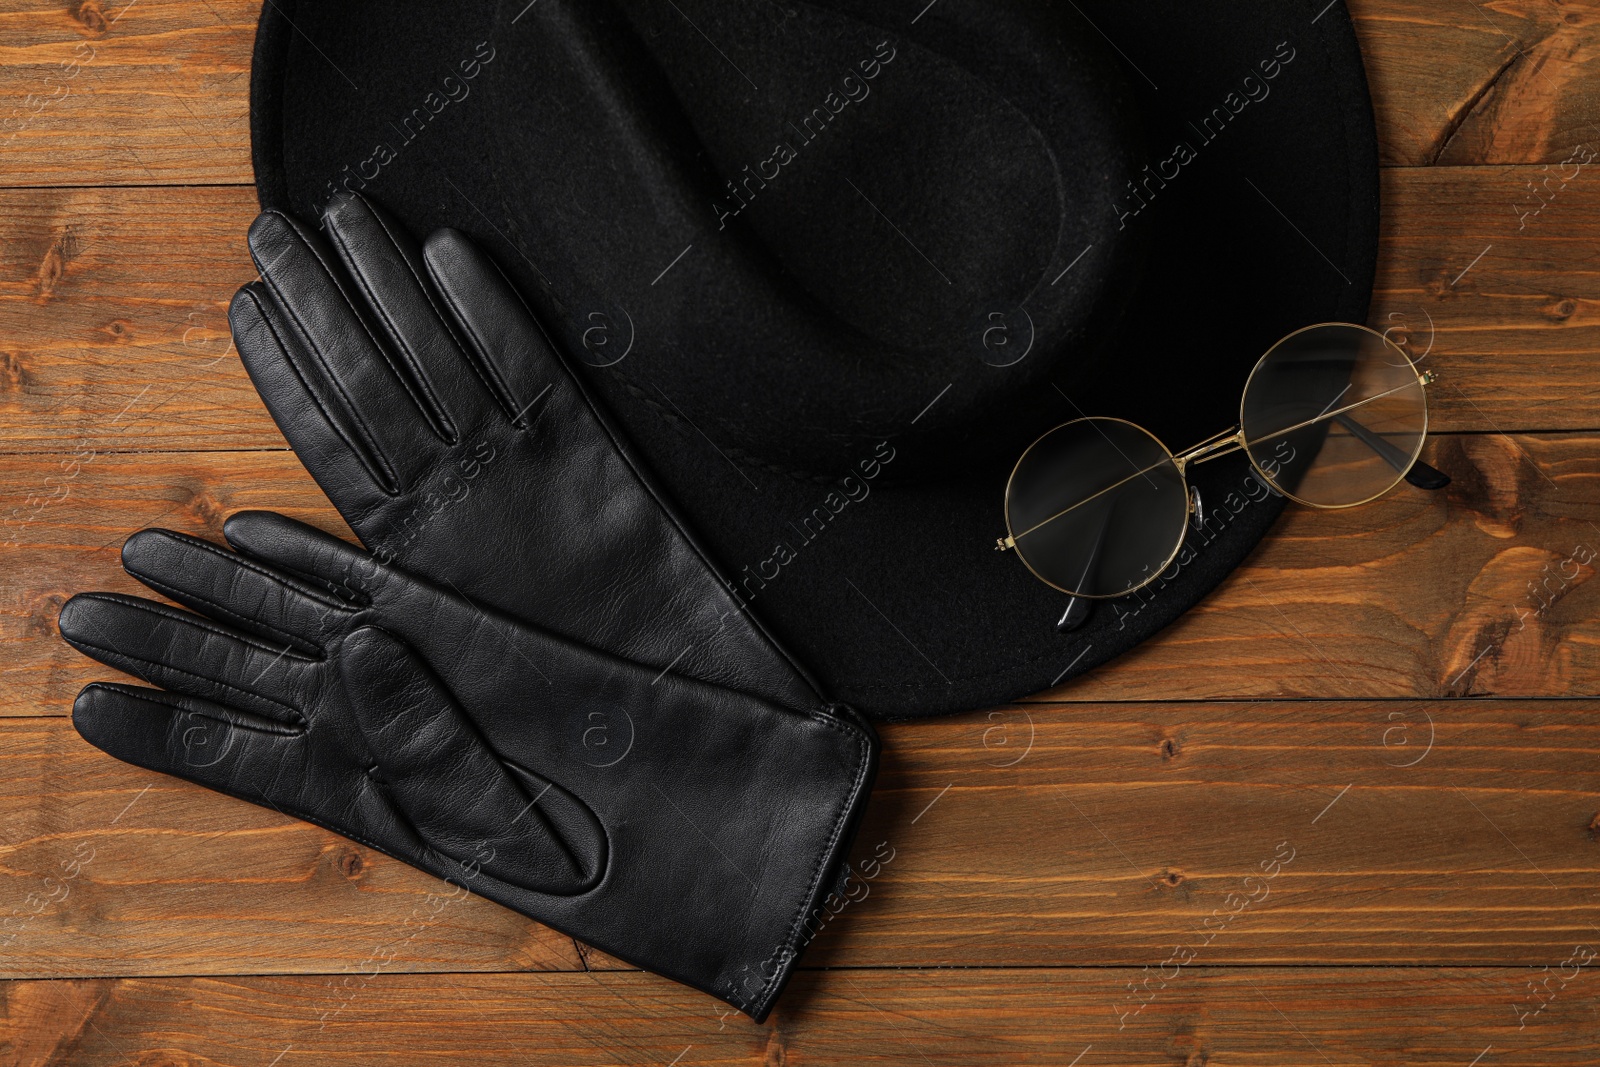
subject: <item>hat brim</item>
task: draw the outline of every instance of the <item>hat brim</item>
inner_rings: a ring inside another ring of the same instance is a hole
[[[1120,56],[1146,116],[1153,181],[1129,193],[1125,225],[1146,228],[1148,258],[1099,378],[1075,387],[1037,433],[1085,413],[1131,419],[1179,449],[1225,428],[1238,417],[1237,398],[1256,359],[1279,337],[1314,322],[1365,320],[1377,258],[1379,212],[1376,131],[1359,47],[1345,6],[1297,2],[1266,9],[1242,2],[1078,0],[1082,14]],[[834,697],[884,720],[966,711],[1045,690],[1105,663],[1174,622],[1242,562],[1283,509],[1239,455],[1193,470],[1209,520],[1158,583],[1127,600],[1102,604],[1089,624],[1069,634],[1056,630],[1066,600],[993,546],[1005,531],[1001,505],[1012,458],[996,457],[942,478],[897,485],[892,474],[895,448],[865,456],[861,475],[844,487],[797,480],[733,461],[682,412],[594,367],[579,366],[741,594]],[[370,153],[374,127],[389,120],[378,100],[410,108],[419,72],[472,52],[482,38],[482,13],[465,4],[426,18],[333,16],[335,7],[278,1],[263,8],[252,76],[252,149],[262,206],[314,217],[333,176]],[[366,187],[416,231],[454,225],[484,242],[525,285],[537,270],[517,239],[541,207],[518,194],[516,172],[492,151],[497,109],[514,105],[514,96],[500,92],[413,144]],[[499,20],[502,36],[538,29],[513,26],[514,11]]]

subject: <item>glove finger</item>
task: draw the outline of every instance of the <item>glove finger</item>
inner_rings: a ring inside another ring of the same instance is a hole
[[[340,195],[325,210],[322,223],[353,284],[371,310],[370,319],[383,336],[388,351],[395,353],[439,434],[452,443],[493,412],[493,402],[483,383],[447,326],[425,277],[421,250],[412,235],[382,209],[357,195]]]
[[[306,658],[287,643],[275,647],[230,631],[202,617],[140,598],[104,593],[74,595],[62,608],[59,622],[63,639],[95,660],[177,693],[223,703],[289,726],[304,723],[294,695],[301,690]]]
[[[364,603],[381,582],[384,570],[376,558],[348,543],[311,526],[272,512],[246,511],[231,516],[224,524],[224,537],[236,550],[334,594],[338,599]]]
[[[407,648],[382,630],[366,627],[353,633],[340,648],[339,665],[354,710],[385,787],[421,838],[433,849],[462,863],[477,866],[493,876],[534,891],[567,895],[584,891],[598,880],[605,839],[597,821],[575,833],[569,821],[566,834],[557,833],[541,806],[552,784],[531,795],[483,740],[452,697]]]
[[[319,238],[279,212],[267,212],[258,217],[248,233],[251,252],[273,301],[274,322],[281,326],[286,350],[296,357],[307,384],[314,391],[325,386],[324,404],[343,415],[355,440],[371,451],[381,486],[392,493],[406,489],[440,454],[442,441],[388,355],[352,303]]]
[[[257,282],[239,289],[230,306],[229,317],[236,347],[254,385],[286,439],[321,486],[332,497],[362,506],[374,506],[392,492],[395,476],[349,412],[316,360],[299,356],[300,347],[290,339],[288,323],[278,323],[271,294]]]
[[[331,633],[344,628],[353,609],[350,604],[209,542],[167,530],[153,529],[137,532],[128,539],[122,550],[123,567],[147,586],[200,613],[223,622],[274,645],[289,644],[306,656],[319,656]]]
[[[423,254],[430,275],[461,334],[481,366],[507,415],[519,427],[531,424],[555,387],[571,379],[543,330],[499,268],[461,232],[445,228],[428,237]]]
[[[73,725],[84,739],[107,754],[128,763],[191,780],[234,795],[246,795],[240,787],[247,780],[273,781],[278,775],[242,773],[251,765],[269,762],[276,768],[292,756],[303,735],[301,730],[204,700],[136,686],[96,683],[83,689],[73,705]]]

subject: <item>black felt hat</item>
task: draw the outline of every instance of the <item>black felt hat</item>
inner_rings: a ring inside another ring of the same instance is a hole
[[[473,0],[450,4],[272,0],[262,11],[252,83],[252,131],[261,204],[311,218],[341,188],[373,195],[418,232],[455,225],[490,247],[634,442],[752,608],[839,698],[882,719],[973,709],[1035,692],[1096,667],[1163,628],[1220,582],[1264,535],[1281,508],[1238,455],[1195,470],[1209,520],[1157,585],[1067,634],[1056,628],[1066,600],[995,549],[1009,468],[1037,435],[1083,414],[1127,417],[1181,448],[1228,426],[1252,365],[1277,338],[1309,323],[1365,319],[1378,236],[1377,158],[1371,104],[1350,19],[1339,1],[1149,0]]]

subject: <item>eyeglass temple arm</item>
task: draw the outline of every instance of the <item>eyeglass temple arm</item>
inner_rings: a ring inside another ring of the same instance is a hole
[[[1406,481],[1414,487],[1428,491],[1442,490],[1451,484],[1449,476],[1418,459],[1408,466],[1408,456],[1392,443],[1365,427],[1347,414],[1339,414],[1333,419],[1359,440],[1374,451],[1398,472],[1403,473]]]
[[[1076,631],[1092,618],[1094,611],[1094,600],[1069,594],[1066,610],[1056,625],[1057,632],[1065,634]]]
[[[1068,594],[1068,606],[1056,626],[1059,633],[1070,633],[1084,625],[1093,615],[1095,602],[1087,598]],[[1078,585],[1085,585],[1098,566],[1101,551],[1112,515],[1108,512],[1100,528],[1088,562]],[[1199,489],[1191,486],[1189,490],[1191,497],[1191,523],[1197,531],[1204,526],[1204,512]]]
[[[1094,613],[1094,601],[1090,598],[1069,595],[1068,604],[1063,615],[1056,626],[1059,633],[1071,633],[1087,623]],[[1079,588],[1085,587],[1098,568],[1102,551],[1115,509],[1114,505],[1105,511],[1090,554],[1078,583]]]

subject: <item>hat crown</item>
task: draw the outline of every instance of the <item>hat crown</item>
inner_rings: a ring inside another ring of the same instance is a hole
[[[613,203],[643,190],[676,189],[682,202],[658,207],[660,265],[690,245],[682,260],[644,289],[626,280],[641,271],[617,256],[577,251],[580,304],[618,305],[637,331],[636,355],[607,373],[657,387],[728,454],[811,478],[841,477],[885,438],[915,443],[895,477],[947,472],[951,463],[1015,447],[1010,432],[994,433],[995,415],[1037,405],[1040,384],[1088,362],[1134,256],[1118,235],[1117,194],[1124,184],[1138,129],[1125,84],[1099,48],[1045,3],[963,14],[932,9],[922,18],[850,0],[777,6],[585,0],[549,11],[539,33],[565,35],[560,61],[539,71],[522,138],[562,138],[554,110],[569,116],[574,83],[611,128],[585,131],[616,159],[613,175],[576,193],[600,229],[614,227]],[[653,326],[696,318],[697,349],[652,344]],[[583,316],[564,321],[569,348],[583,345]],[[613,232],[596,241],[596,250],[620,244]]]

